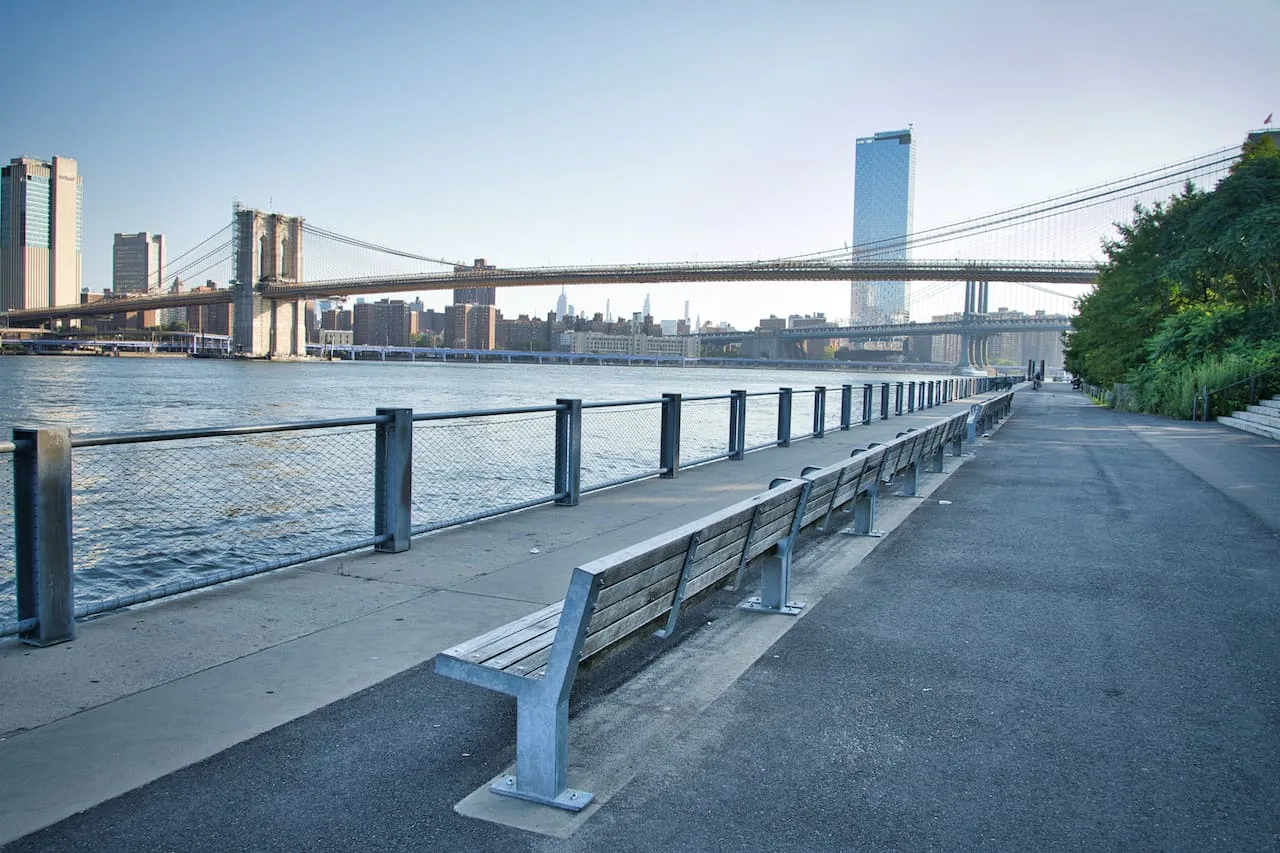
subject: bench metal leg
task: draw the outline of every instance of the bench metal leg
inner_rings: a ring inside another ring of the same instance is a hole
[[[527,800],[571,811],[579,811],[592,801],[593,793],[567,788],[568,692],[553,690],[530,690],[527,694],[517,697],[517,751],[516,774],[502,776],[489,787],[493,793]]]
[[[790,549],[786,551],[768,555],[763,559],[761,567],[761,594],[748,599],[739,606],[748,611],[798,615],[805,605],[797,601],[788,601],[790,572]]]
[[[857,495],[854,500],[854,518],[853,525],[840,532],[846,535],[863,535],[877,537],[882,536],[883,532],[874,529],[875,514],[878,497],[878,483],[866,491]]]
[[[930,456],[928,471],[930,473],[944,473],[944,451],[941,446]]]
[[[912,461],[906,468],[903,478],[901,496],[913,497],[918,495],[919,479],[919,461]]]

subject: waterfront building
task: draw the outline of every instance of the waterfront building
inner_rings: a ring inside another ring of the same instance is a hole
[[[915,153],[911,128],[903,130],[888,131],[857,139],[855,149],[855,178],[853,260],[908,260],[912,255],[905,239],[913,229]],[[902,281],[861,281],[851,283],[851,325],[870,325],[909,320],[907,283]]]
[[[163,288],[163,269],[165,265],[165,240],[163,235],[146,232],[115,233],[113,241],[113,255],[112,291],[117,294],[158,294]]]
[[[82,182],[75,159],[55,156],[51,162],[27,157],[15,158],[0,169],[0,311],[76,304],[80,301],[82,256]]]
[[[482,305],[478,304],[472,306],[467,315],[466,323],[467,327],[467,348],[479,350],[490,350],[495,348],[496,342],[496,323],[500,315],[496,308],[492,305]]]
[[[629,356],[670,356],[686,358],[695,358],[699,356],[699,339],[695,336],[665,337],[642,334],[613,335],[584,331],[565,331],[560,334],[558,350],[578,354],[624,355]]]
[[[406,347],[410,345],[409,335],[410,331],[409,306],[402,300],[393,300],[383,299],[376,302],[357,302],[352,313],[352,328],[354,345]]]

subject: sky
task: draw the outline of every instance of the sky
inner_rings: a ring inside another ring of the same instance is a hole
[[[1238,143],[1280,107],[1280,0],[1113,0],[873,3],[853,0],[649,0],[645,2],[473,0],[417,2],[78,2],[47,0],[24,38],[6,38],[0,72],[10,96],[0,117],[0,158],[74,156],[84,180],[83,286],[97,291],[110,286],[113,232],[163,232],[171,259],[228,224],[233,202],[302,216],[321,228],[432,257],[522,266],[770,258],[839,247],[851,240],[855,138],[912,125],[916,144],[915,227],[940,225],[1064,193]],[[657,320],[689,316],[749,328],[770,314],[849,315],[849,284],[828,282],[577,287],[567,295],[579,312],[630,315],[649,296]],[[1030,257],[1085,259],[1098,240],[1079,226],[1047,226],[1008,250]],[[547,313],[558,289],[500,289],[497,304],[506,316]],[[1027,310],[1064,306],[1032,290],[993,287],[992,301]],[[366,260],[331,250],[306,255],[308,278]],[[914,304],[912,317],[960,309],[953,287]],[[447,295],[425,294],[427,307],[442,307]]]

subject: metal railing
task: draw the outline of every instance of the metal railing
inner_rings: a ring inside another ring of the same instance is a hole
[[[653,476],[676,477],[681,469],[822,435],[829,429],[846,429],[875,417],[903,414],[987,389],[983,379],[950,380],[763,392],[586,403],[566,398],[545,406],[416,414],[407,409],[379,409],[373,417],[73,438],[67,430],[14,429],[14,441],[0,443],[0,637],[16,634],[38,646],[72,638],[76,619],[366,547],[394,553],[409,549],[411,536],[544,504],[576,505],[583,493]]]
[[[1280,365],[1276,365],[1246,378],[1210,391],[1206,386],[1193,400],[1192,421],[1208,421],[1212,414],[1212,399],[1226,392],[1248,385],[1248,393],[1246,405],[1253,405],[1259,401],[1259,384],[1258,380],[1265,376],[1280,372]]]

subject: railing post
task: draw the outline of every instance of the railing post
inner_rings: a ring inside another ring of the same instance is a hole
[[[872,419],[873,387],[871,383],[865,383],[863,390],[862,423],[865,425],[870,425]]]
[[[934,387],[936,383],[933,381],[928,381],[927,386],[926,401],[925,408],[933,408],[934,392]]]
[[[851,384],[845,384],[841,386],[841,404],[840,429],[843,431],[849,430],[851,427],[853,389]]]
[[[813,413],[813,433],[814,437],[821,438],[825,436],[825,418],[826,386],[815,386]]]
[[[778,408],[777,445],[781,447],[786,447],[790,445],[791,433],[792,389],[787,386],[779,389]]]
[[[730,394],[729,437],[729,459],[737,461],[743,460],[745,455],[746,398],[746,390],[732,390]]]
[[[886,382],[881,384],[880,407],[880,418],[884,420],[889,418],[889,398],[890,384]]]
[[[378,416],[388,418],[376,424],[375,445],[375,535],[389,537],[375,546],[375,552],[398,553],[410,549],[412,483],[412,443],[413,431],[412,410],[404,408],[380,408],[375,411]]]
[[[11,433],[17,447],[13,461],[16,577],[18,620],[37,619],[36,627],[19,633],[21,640],[31,645],[46,646],[75,638],[72,527],[72,484],[70,431],[65,429],[15,429]]]
[[[557,399],[555,465],[555,504],[565,506],[577,506],[580,498],[581,467],[582,403],[581,399]]]
[[[904,383],[900,381],[896,383],[894,398],[894,415],[901,416],[903,412]]]
[[[674,478],[678,476],[680,460],[681,393],[664,393],[662,397],[660,449],[660,478]]]
[[[908,383],[907,401],[908,409],[907,408],[908,413],[913,413],[916,408],[916,387],[917,383],[914,380]]]

